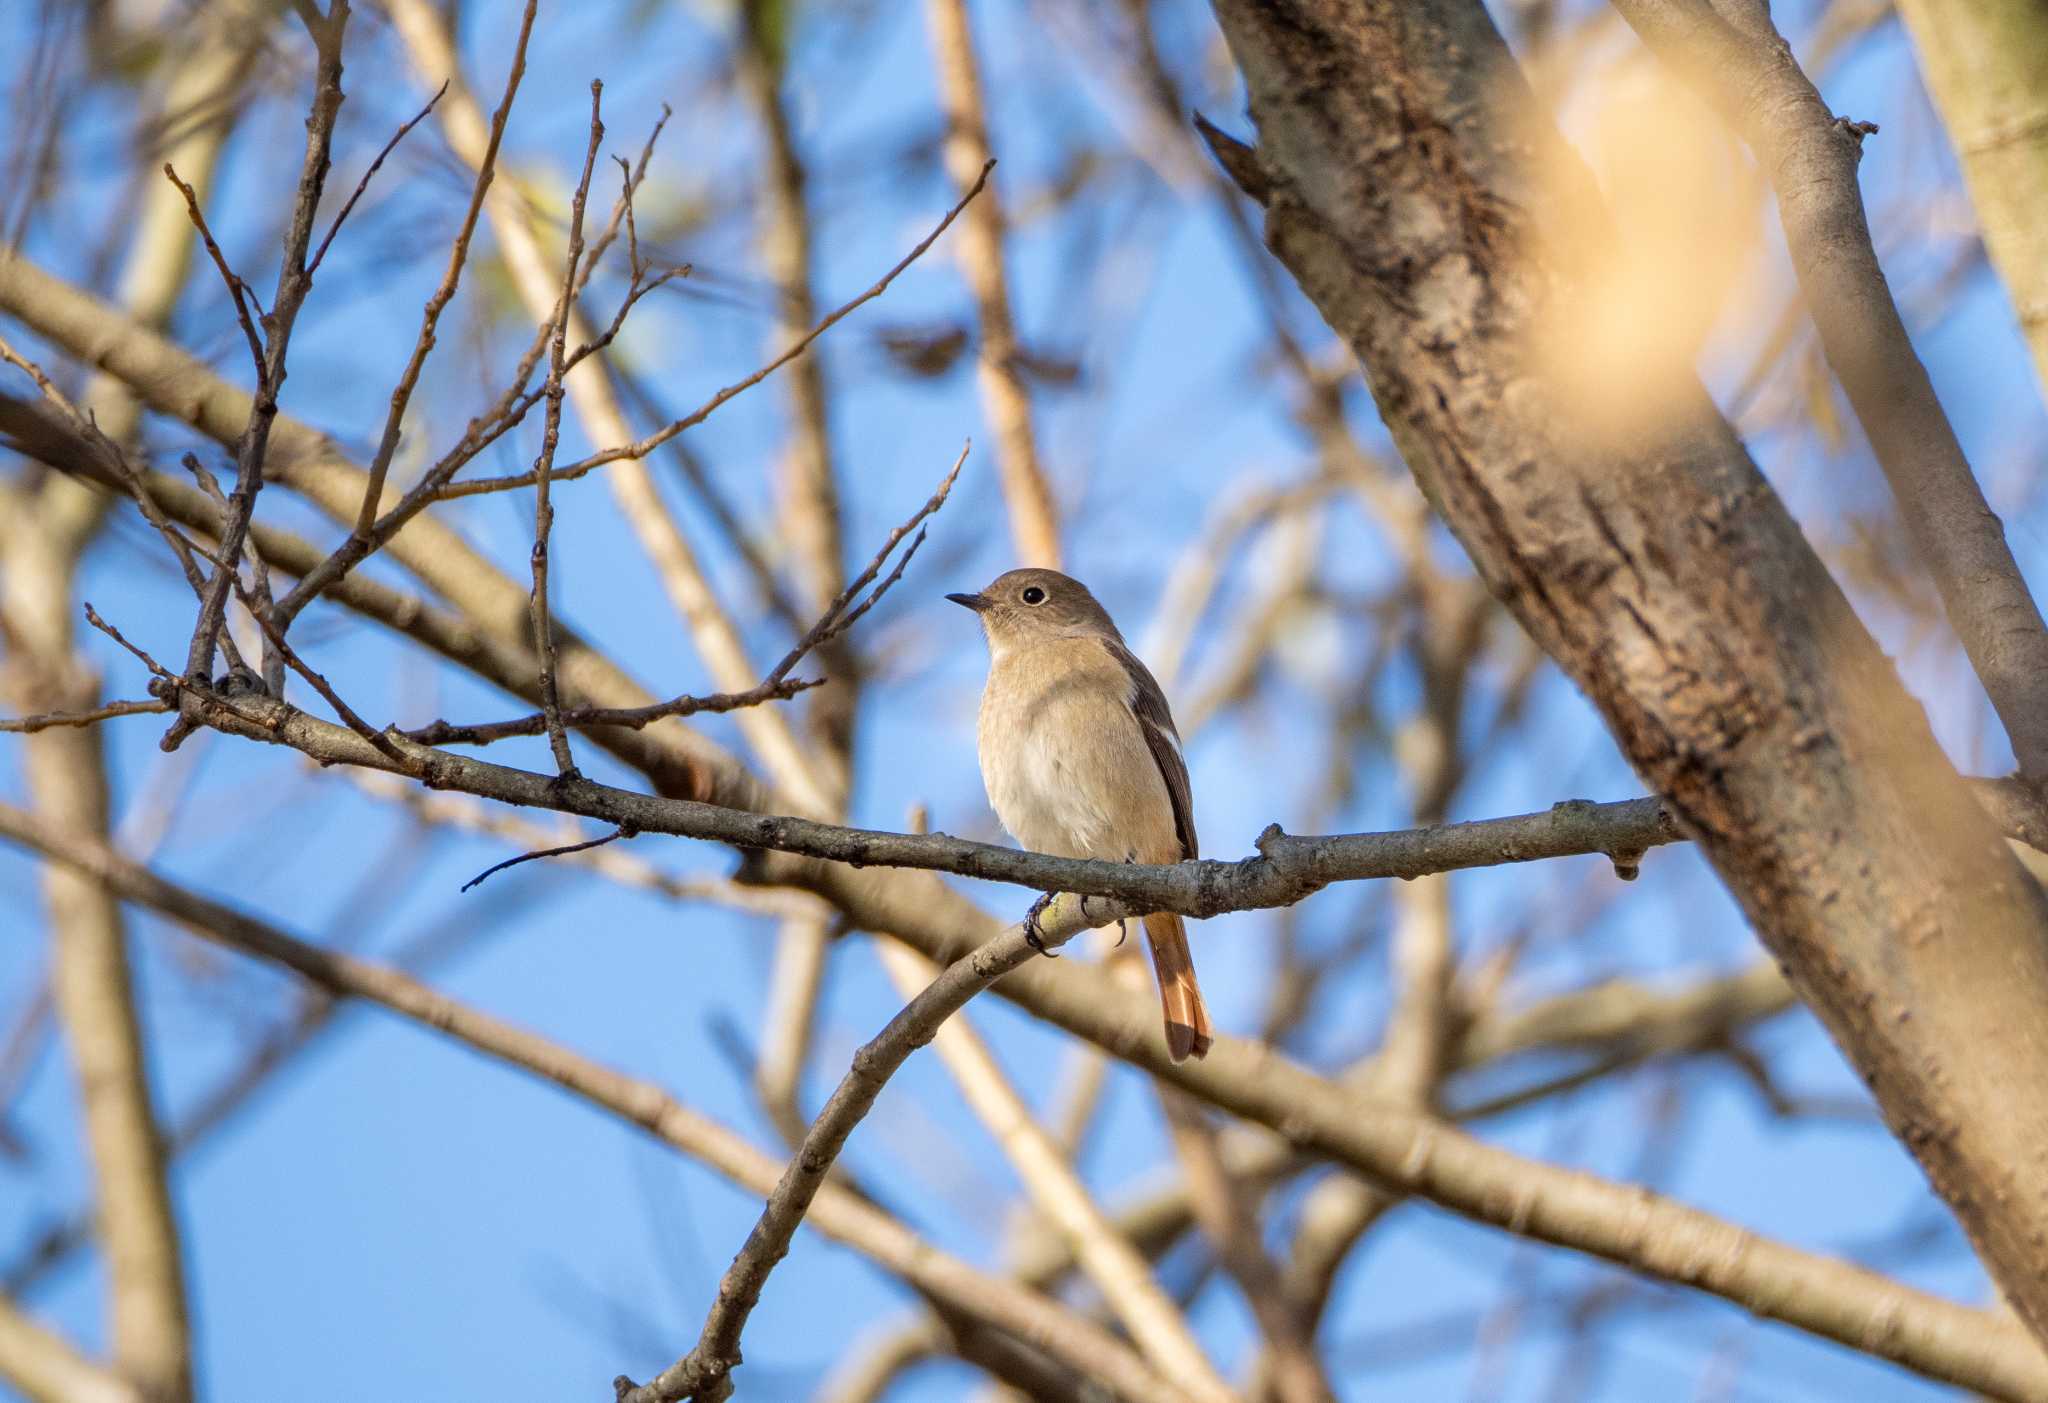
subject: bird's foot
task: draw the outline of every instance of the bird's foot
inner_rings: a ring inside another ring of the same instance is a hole
[[[1041,895],[1031,906],[1024,919],[1024,936],[1028,945],[1046,958],[1057,958],[1056,953],[1047,948],[1039,922],[1041,916],[1057,895],[1049,892]]]

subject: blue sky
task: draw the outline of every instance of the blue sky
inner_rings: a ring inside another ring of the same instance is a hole
[[[686,1349],[758,1200],[578,1103],[379,1012],[346,1010],[279,1081],[177,1166],[204,1394],[220,1400],[604,1398],[614,1372],[644,1376]],[[279,752],[205,736],[168,761],[148,719],[107,727],[119,813],[146,812],[176,766],[197,767],[157,865],[184,883],[256,909],[294,933],[386,955],[434,926],[464,932],[463,950],[429,974],[447,992],[664,1084],[690,1106],[772,1143],[729,1046],[759,1018],[774,925],[530,864],[463,896],[459,884],[510,851],[502,842],[414,828],[401,810]],[[1055,219],[1021,219],[1011,265],[1026,340],[1083,366],[1079,386],[1038,395],[1042,449],[1070,520],[1070,564],[1141,637],[1173,560],[1232,493],[1307,472],[1311,453],[1257,359],[1261,312],[1212,204],[1141,175]],[[1932,1224],[1927,1246],[1887,1265],[1918,1285],[1981,1300],[1982,1276],[1906,1156],[1869,1122],[1775,1119],[1743,1080],[1722,1067],[1650,1068],[1483,1131],[1520,1151],[1635,1179],[1802,1246],[1853,1253]],[[1616,1272],[1410,1205],[1380,1227],[1344,1275],[1327,1333],[1344,1398],[1543,1397],[1579,1340],[1544,1314]],[[646,5],[547,6],[507,145],[512,167],[558,192],[581,148],[589,78],[606,79],[607,150],[635,151],[663,101],[674,106],[641,215],[644,234],[686,203],[745,204],[755,152],[729,89],[720,9]],[[820,227],[819,302],[835,306],[902,256],[953,198],[930,150],[937,112],[920,7],[868,6],[804,14],[790,84]],[[854,822],[895,829],[920,802],[946,831],[995,838],[973,761],[972,714],[984,660],[970,621],[940,599],[1011,564],[991,460],[979,450],[902,584],[862,629],[885,663],[862,716]],[[440,139],[425,127],[400,149],[338,245],[300,324],[284,406],[359,449],[373,439],[464,190]],[[1572,915],[1615,880],[1590,859],[1461,875],[1454,884],[1460,945],[1477,953],[1526,926],[1532,941],[1514,988],[1532,995],[1622,973],[1673,981],[1750,959],[1755,942],[1696,856],[1668,848],[1589,926]],[[963,316],[971,306],[942,246],[823,342],[854,561],[927,494],[967,437],[989,443],[970,372],[913,381],[889,370],[876,331]],[[1731,1309],[1644,1287],[1592,1327],[1584,1399],[1700,1391],[1724,1369],[1739,1399],[1934,1399],[1943,1390]],[[933,1058],[920,1055],[893,1083],[847,1157],[947,1249],[994,1267],[1017,1185]],[[1302,825],[1321,786],[1320,718],[1351,670],[1311,631],[1290,673],[1189,741],[1206,854],[1240,856],[1267,822]],[[2042,569],[2041,402],[2001,288],[1980,265],[1920,348],[2031,574]],[[745,217],[665,240],[700,275],[642,305],[619,354],[675,414],[756,366],[777,340]],[[995,3],[977,9],[1004,198],[1024,213],[1078,150],[1120,142],[1114,84],[1048,48],[1061,5]],[[141,986],[162,1101],[176,1122],[291,1005],[289,980],[135,917]],[[711,684],[597,478],[557,492],[556,609],[664,696]],[[903,1289],[847,1252],[803,1234],[751,1323],[741,1399],[803,1398],[866,1330],[909,1306]],[[1547,673],[1523,730],[1459,794],[1458,818],[1641,792],[1581,699]],[[1863,165],[1872,210],[1902,218],[1954,175],[1895,26],[1862,43],[1826,84],[1836,109],[1883,122]],[[373,719],[483,719],[515,708],[332,609],[301,623],[310,656]],[[210,208],[228,254],[261,287],[274,275],[275,215],[296,171],[304,84],[282,75],[235,137]],[[6,1116],[33,1141],[33,1167],[0,1161],[0,1260],[82,1200],[84,1167],[67,1066],[48,1052]],[[71,277],[121,204],[128,108],[101,89],[80,108],[65,198],[31,227],[28,254]],[[145,647],[174,653],[191,612],[148,533],[128,521],[94,547],[80,592]],[[1755,438],[1756,457],[1818,540],[1882,501],[1882,483],[1856,436],[1837,454],[1804,430]],[[1858,597],[1963,767],[1994,774],[2010,759],[1946,641],[1914,643],[1896,610]],[[772,380],[683,440],[751,521],[767,523],[787,401]],[[380,17],[358,18],[334,183],[343,188],[422,97]],[[1220,1028],[1246,1032],[1264,1007],[1273,922],[1244,914],[1198,927],[1197,954]],[[897,1004],[864,936],[836,946],[811,1105]],[[444,334],[409,438],[446,444],[525,337],[512,318],[483,357],[466,334]],[[1112,1204],[1160,1167],[1164,1140],[1147,1090],[1123,1073],[1083,1169]],[[20,1007],[45,963],[33,865],[0,849],[0,1013]],[[1063,1041],[991,998],[970,1012],[1029,1097],[1050,1099],[1062,1080]],[[766,667],[782,648],[712,526],[663,465],[663,486]],[[1845,1095],[1855,1083],[1808,1018],[1792,1015],[1757,1036],[1788,1086]],[[1327,991],[1315,1051],[1362,1051],[1386,1010],[1382,945],[1358,977]],[[1371,523],[1348,506],[1332,514],[1320,572],[1336,588],[1376,588],[1389,568]],[[102,1276],[84,1257],[32,1295],[36,1314],[91,1345],[100,1343]],[[510,572],[524,574],[531,501],[474,498],[449,515]],[[174,332],[239,379],[247,374],[216,283],[195,275]],[[509,50],[511,4],[477,0],[463,25],[466,72],[494,98]],[[1336,829],[1401,826],[1407,813],[1386,756],[1367,754]],[[1233,1371],[1256,1342],[1240,1300],[1212,1285],[1194,1307],[1202,1337]],[[1320,947],[1383,915],[1374,892],[1348,887],[1312,899],[1304,931]],[[728,871],[724,849],[642,837],[636,855],[679,873]],[[1171,62],[1211,44],[1204,10],[1161,6]],[[932,1365],[895,1397],[962,1398],[967,1371]],[[1893,278],[1910,287],[1942,260],[1906,225]],[[93,641],[115,694],[140,694],[134,668]],[[1241,600],[1265,567],[1256,556],[1230,569],[1224,599]],[[19,40],[37,7],[0,9],[0,48]],[[21,793],[17,748],[0,742],[0,795]],[[545,769],[544,745],[511,741],[494,758]],[[1354,414],[1369,447],[1387,448],[1361,386]],[[1210,117],[1243,133],[1238,97],[1205,98]],[[150,441],[166,462],[192,442],[159,424]],[[1380,684],[1395,709],[1416,685],[1399,667]],[[522,467],[537,428],[482,472]],[[494,293],[476,269],[451,317]],[[270,493],[265,508],[310,529],[315,518]],[[1015,889],[980,888],[990,910],[1021,909]],[[1198,634],[1194,677],[1218,654],[1213,627]],[[617,782],[626,772],[579,746],[587,770]],[[1320,346],[1327,334],[1300,304],[1292,324]],[[1445,1332],[1465,1344],[1417,1360]],[[589,447],[569,425],[563,458]]]

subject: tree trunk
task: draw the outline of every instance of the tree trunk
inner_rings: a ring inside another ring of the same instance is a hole
[[[1681,816],[1790,978],[1868,1082],[1889,1123],[1957,1213],[1997,1281],[2039,1337],[2048,1336],[2048,905],[1955,776],[1912,700],[1781,503],[1695,382],[1672,420],[1622,441],[1576,421],[1530,347],[1583,290],[1532,173],[1559,142],[1478,0],[1216,0],[1217,13],[1248,85],[1257,149],[1212,133],[1212,147],[1235,180],[1266,207],[1266,241],[1364,366],[1380,410],[1421,485],[1497,594],[1597,705],[1632,764]],[[1621,401],[1655,387],[1616,383],[1609,392]],[[1592,208],[1590,181],[1570,197]]]

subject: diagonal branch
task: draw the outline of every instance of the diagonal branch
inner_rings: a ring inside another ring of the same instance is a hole
[[[19,1387],[32,1403],[146,1403],[143,1392],[114,1373],[77,1353],[65,1340],[43,1328],[4,1299],[0,1297],[0,1377]]]
[[[1940,593],[1946,613],[2008,734],[2023,776],[2048,781],[2048,629],[1907,333],[1875,251],[1857,179],[1863,139],[1875,127],[1834,117],[1774,26],[1763,0],[1735,0],[1720,13],[1702,0],[1615,0],[1615,8],[1653,51],[1699,86],[1744,137],[1771,179],[1795,272],[1825,353],[1874,449],[1918,552]]]
[[[731,1372],[741,1362],[740,1337],[770,1273],[788,1252],[789,1244],[854,1128],[867,1114],[889,1079],[914,1050],[930,1042],[942,1023],[993,982],[1045,950],[1055,949],[1087,927],[1080,901],[1059,901],[1049,908],[1034,932],[1023,923],[1009,927],[987,944],[955,961],[903,1008],[877,1036],[856,1052],[851,1066],[805,1136],[736,1257],[724,1275],[697,1344],[683,1358],[643,1386],[620,1386],[617,1403],[670,1403],[688,1397],[704,1403],[722,1403],[732,1393]]]
[[[1035,1204],[1069,1244],[1075,1260],[1146,1355],[1194,1399],[1231,1399],[1231,1392],[1196,1340],[1183,1313],[1153,1276],[1149,1263],[1112,1223],[1053,1137],[1043,1128],[965,1015],[940,1025],[933,1040],[967,1103],[998,1143]],[[879,950],[885,968],[900,992],[910,997],[932,982],[939,970],[909,947],[885,941]]]

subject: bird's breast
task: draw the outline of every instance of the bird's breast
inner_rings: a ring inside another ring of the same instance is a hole
[[[1127,700],[1128,680],[1105,650],[1084,645],[1065,650],[1043,649],[995,660],[983,696],[978,725],[979,758],[989,798],[1004,826],[1023,848],[1064,856],[1171,861],[1179,854],[1173,833],[1170,799]]]

